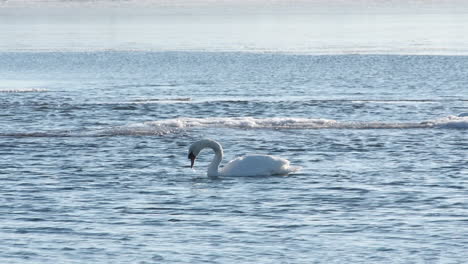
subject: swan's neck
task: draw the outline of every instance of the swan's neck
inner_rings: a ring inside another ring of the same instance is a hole
[[[208,144],[205,146],[214,150],[215,155],[207,170],[207,175],[210,177],[215,177],[219,175],[219,166],[222,160],[223,156],[223,150],[220,144],[216,142],[213,141]]]

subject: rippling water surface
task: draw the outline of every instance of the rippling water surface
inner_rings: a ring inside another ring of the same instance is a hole
[[[468,56],[394,56],[364,55],[322,56],[238,53],[142,52],[0,52],[0,215],[0,263],[323,263],[464,263],[468,257],[468,181],[467,137],[468,119]],[[222,142],[227,160],[250,152],[277,155],[304,169],[287,177],[243,177],[207,178],[206,168],[213,154],[203,151],[194,171],[190,169],[186,151],[191,143],[202,138],[212,138]]]

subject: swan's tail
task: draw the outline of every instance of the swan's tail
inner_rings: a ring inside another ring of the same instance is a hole
[[[296,172],[301,170],[303,168],[299,166],[284,166],[282,169],[282,173],[280,174],[284,175],[288,175],[288,174]]]
[[[288,168],[289,172],[290,173],[299,171],[303,168],[301,166],[291,166]]]

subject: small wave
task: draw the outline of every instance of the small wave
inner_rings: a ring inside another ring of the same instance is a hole
[[[112,86],[115,88],[143,88],[160,87],[174,87],[178,86],[178,84],[172,83],[155,83],[157,84],[151,83],[147,83],[149,84],[125,84]]]
[[[447,129],[468,129],[468,116],[448,116],[443,118],[419,122],[362,122],[340,121],[329,119],[295,118],[264,118],[242,117],[202,118],[182,118],[152,121],[108,128],[107,129],[80,131],[35,132],[23,133],[0,133],[0,136],[19,137],[89,137],[112,136],[160,136],[198,128],[221,128],[244,129],[266,129],[277,130],[300,129],[422,129],[426,128]]]
[[[183,98],[144,98],[131,100],[130,103],[152,103],[159,102],[157,103],[164,102],[187,102],[193,100],[189,97],[185,97]]]
[[[0,133],[1,138],[2,137],[13,137],[17,138],[26,137],[48,137],[46,138],[55,137],[69,137],[78,136],[78,134],[73,134],[70,132],[64,132],[58,131],[56,132],[20,132],[14,133],[16,132],[10,133]]]
[[[461,115],[455,116],[451,115],[446,117],[434,120],[423,122],[421,123],[427,125],[430,127],[442,128],[463,129],[468,129],[468,115],[467,113],[462,113]]]
[[[97,136],[111,136],[142,135],[140,136],[153,135],[161,136],[163,135],[177,132],[184,128],[180,124],[179,126],[177,121],[168,120],[170,121],[159,121],[140,123],[123,126],[119,126],[108,129],[101,130],[96,133]]]
[[[170,127],[180,129],[203,127],[218,127],[248,129],[322,129],[326,128],[335,129],[381,129],[404,128],[468,128],[468,117],[449,116],[444,118],[434,120],[419,122],[362,122],[340,121],[329,119],[295,118],[264,118],[242,117],[210,118],[184,118],[147,122],[143,126],[152,127]]]
[[[143,98],[128,99],[124,101],[108,102],[110,101],[102,102],[98,102],[86,103],[87,105],[91,104],[104,105],[123,105],[146,104],[176,104],[180,103],[201,104],[215,104],[219,103],[223,104],[242,105],[253,103],[290,103],[313,104],[345,103],[348,104],[364,104],[368,103],[375,104],[422,104],[448,102],[468,102],[468,99],[401,99],[389,100],[367,99],[319,99],[279,98],[263,97],[265,98],[231,98],[233,99],[226,98],[222,99],[204,98],[200,98],[194,99],[189,97],[161,98]]]
[[[273,98],[269,97],[257,98],[249,98],[239,97],[241,98],[225,99],[204,99],[194,101],[197,102],[219,102],[236,103],[259,102],[292,102],[315,103],[375,103],[390,104],[413,103],[431,103],[454,102],[468,102],[468,99],[458,98],[444,99],[446,98],[438,99],[368,99],[354,99],[350,98],[336,99],[306,99],[298,97],[282,98]]]
[[[22,88],[20,89],[0,89],[0,93],[35,93],[44,92],[48,92],[48,90],[47,89],[33,88]]]
[[[184,130],[195,128],[213,127],[214,128],[253,129],[270,129],[274,130],[291,129],[401,129],[424,128],[435,128],[464,129],[468,129],[468,117],[449,116],[444,118],[420,122],[360,122],[340,121],[329,119],[291,118],[264,118],[242,117],[206,118],[182,118],[152,121],[113,128],[103,132],[103,135],[161,135],[178,132]]]
[[[339,100],[334,100],[337,101],[341,101],[345,102],[347,101],[359,103],[430,103],[451,102],[464,102],[468,101],[468,100],[464,99],[455,98],[453,99],[364,99],[360,100],[356,99],[347,100],[349,99]]]
[[[95,102],[85,103],[85,105],[113,105],[118,108],[124,109],[129,106],[129,109],[133,109],[134,105],[145,104],[155,104],[176,103],[184,103],[191,102],[193,98],[187,97],[183,97],[181,98],[142,98],[132,99],[128,101],[110,102]]]

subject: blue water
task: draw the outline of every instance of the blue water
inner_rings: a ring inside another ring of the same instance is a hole
[[[0,56],[0,263],[367,263],[465,263],[468,258],[468,137],[468,56],[348,55],[332,56],[199,52],[120,52],[2,52]],[[204,151],[192,171],[186,153],[191,143],[203,138],[213,138],[222,143],[227,160],[249,153],[273,154],[287,159],[303,170],[288,176],[207,178],[205,170],[213,155]]]

